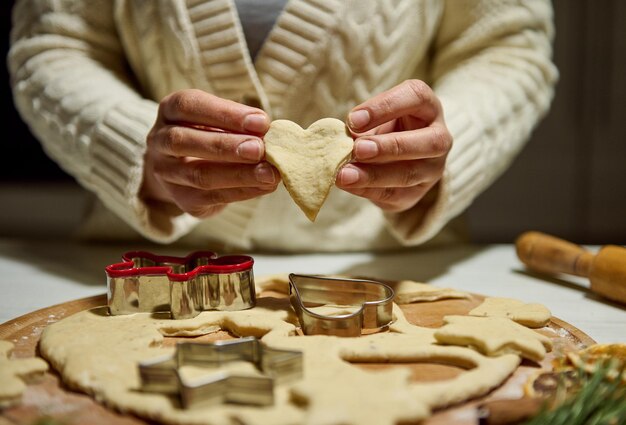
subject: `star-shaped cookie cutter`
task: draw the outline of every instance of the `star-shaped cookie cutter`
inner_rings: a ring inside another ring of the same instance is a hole
[[[289,274],[289,284],[290,302],[299,320],[302,331],[305,335],[321,334],[348,337],[360,336],[363,330],[370,332],[384,330],[393,320],[392,312],[394,292],[392,288],[380,282],[370,280],[307,275]],[[323,305],[346,306],[358,307],[356,311],[348,314],[332,315],[320,315],[309,308]]]
[[[303,352],[276,349],[267,347],[255,337],[244,337],[236,340],[218,341],[211,343],[178,343],[174,354],[138,363],[142,391],[178,395],[182,408],[190,408],[214,405],[225,402],[258,405],[272,405],[274,401],[274,384],[291,382],[302,377],[303,371]],[[188,382],[180,373],[181,366],[220,367],[235,361],[244,361],[253,363],[263,376],[241,375],[222,370],[211,374],[203,378]]]
[[[256,299],[253,271],[253,258],[245,255],[230,255],[218,257],[216,253],[208,251],[197,251],[185,257],[164,256],[142,251],[129,251],[122,256],[123,262],[110,265],[106,267],[108,294],[107,298],[110,315],[119,315],[143,312],[170,312],[172,319],[182,319],[195,317],[203,310],[242,310],[254,307]]]

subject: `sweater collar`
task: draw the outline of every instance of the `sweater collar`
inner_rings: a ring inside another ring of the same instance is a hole
[[[285,100],[294,94],[298,81],[310,76],[324,59],[323,55],[331,30],[336,24],[338,13],[344,4],[339,0],[289,0],[258,54],[255,63],[251,59],[233,0],[185,0],[200,56],[202,71],[211,91],[217,96],[250,104],[257,103],[274,118],[289,118],[291,114],[284,109]]]

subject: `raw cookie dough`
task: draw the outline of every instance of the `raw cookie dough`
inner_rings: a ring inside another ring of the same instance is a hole
[[[146,313],[124,316],[107,316],[105,307],[75,314],[47,327],[41,337],[40,350],[59,372],[68,385],[91,394],[97,399],[122,411],[132,412],[146,418],[170,423],[207,424],[312,424],[325,425],[374,423],[382,425],[392,425],[400,420],[417,421],[429,416],[432,410],[484,394],[501,384],[518,366],[520,357],[509,353],[498,357],[486,357],[470,348],[433,345],[433,330],[408,324],[401,314],[397,314],[393,331],[354,338],[343,338],[328,336],[295,336],[295,327],[288,299],[261,297],[254,309],[229,312],[207,311],[190,320],[170,320]],[[270,347],[300,350],[304,352],[304,378],[294,383],[277,386],[275,406],[259,407],[226,404],[209,408],[183,410],[178,407],[176,400],[165,395],[138,392],[137,361],[171,353],[173,348],[162,348],[163,335],[192,334],[198,329],[211,330],[216,326],[242,336],[255,335]],[[409,370],[400,368],[371,372],[353,365],[349,361],[390,362],[433,361],[447,363],[470,369],[452,379],[427,383],[411,383]]]
[[[37,358],[9,359],[10,355],[13,349],[13,345],[11,342],[0,340],[0,408],[4,408],[19,403],[21,399],[22,394],[26,388],[25,381],[29,381],[40,376],[48,369],[48,365],[44,360]]]
[[[507,355],[495,358],[486,357],[469,348],[430,345],[429,329],[410,335],[397,333],[382,333],[356,338],[345,338],[325,336],[315,336],[292,338],[275,338],[271,333],[263,340],[273,347],[305,351],[305,379],[294,384],[291,391],[292,397],[308,406],[303,423],[327,425],[350,424],[371,424],[392,425],[403,421],[412,422],[429,417],[433,408],[441,408],[487,392],[494,387],[494,382],[503,382],[519,365],[519,356]],[[363,371],[346,362],[392,362],[397,363],[422,361],[455,365],[469,370],[450,380],[425,383],[410,383],[408,369],[395,369],[372,372]]]
[[[532,328],[540,328],[548,324],[551,317],[551,313],[546,307],[541,304],[533,303],[528,304],[518,300],[509,298],[504,298],[490,297],[485,299],[481,305],[469,312],[470,316],[491,317],[506,317],[522,325]]]
[[[434,336],[439,343],[474,347],[484,354],[491,356],[497,356],[506,353],[513,353],[534,361],[540,361],[546,356],[546,350],[552,349],[552,344],[549,338],[514,322],[508,318],[490,317],[455,316],[444,316],[445,325],[435,331]]]
[[[353,147],[353,140],[347,130],[345,123],[333,118],[324,118],[313,123],[305,130],[295,123],[287,120],[276,120],[272,122],[268,131],[264,137],[265,148],[267,160],[279,170],[286,188],[293,199],[311,221],[315,221],[317,215],[335,182],[336,175],[342,165],[350,160]]]
[[[259,277],[255,276],[255,290],[258,295],[266,291],[272,291],[277,292],[283,294],[289,294],[289,273],[282,273],[280,274],[264,275]]]
[[[428,284],[407,280],[397,282],[399,283],[392,285],[395,295],[394,301],[399,304],[408,304],[416,302],[421,302],[434,301],[444,299],[465,299],[470,298],[470,294],[450,288],[439,288]]]
[[[205,312],[192,319],[184,320],[170,320],[167,314],[144,313],[131,315],[108,316],[106,306],[75,314],[47,327],[41,335],[40,350],[42,354],[62,376],[64,382],[70,387],[91,394],[95,399],[124,412],[132,412],[147,419],[176,424],[232,424],[231,417],[238,417],[250,410],[258,425],[272,423],[283,425],[298,423],[302,416],[299,408],[288,403],[288,392],[286,387],[278,385],[275,395],[277,406],[281,407],[280,415],[273,409],[227,404],[206,408],[182,410],[175,398],[160,394],[136,391],[140,385],[136,362],[173,353],[174,347],[163,348],[164,334],[170,336],[199,334],[199,330],[211,330],[216,327],[229,330],[236,335],[261,337],[271,331],[284,335],[294,334],[296,327],[290,322],[292,318],[288,299],[267,298],[258,298],[256,308],[234,312]]]

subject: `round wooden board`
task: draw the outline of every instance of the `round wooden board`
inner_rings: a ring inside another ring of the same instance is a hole
[[[43,418],[52,418],[63,424],[89,424],[134,425],[150,423],[144,420],[107,409],[89,396],[71,391],[64,386],[55,372],[50,370],[39,382],[29,384],[20,405],[2,410],[0,417],[0,425],[11,424],[32,424]],[[106,295],[101,295],[68,302],[39,310],[25,315],[0,325],[0,340],[12,341],[16,345],[11,357],[18,358],[37,356],[37,346],[41,333],[46,326],[75,313],[106,304]],[[540,365],[524,362],[504,384],[486,396],[437,412],[423,424],[429,425],[458,424],[477,425],[476,406],[488,400],[520,398],[523,393],[522,387],[528,376],[540,368],[549,369],[555,354],[551,352]],[[445,315],[466,314],[481,303],[485,297],[473,294],[470,299],[454,299],[410,304],[401,306],[408,320],[417,325],[428,327],[441,327]],[[553,340],[556,351],[561,353],[586,347],[595,343],[593,339],[575,327],[554,317],[541,332]],[[372,370],[393,367],[408,367],[412,369],[412,378],[416,381],[431,381],[448,379],[462,372],[461,368],[431,363],[375,364],[367,363],[358,366]],[[193,339],[203,341],[231,338],[225,331]],[[175,343],[177,339],[172,337],[168,343]]]

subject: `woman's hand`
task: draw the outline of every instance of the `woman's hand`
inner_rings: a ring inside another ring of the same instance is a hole
[[[344,166],[338,175],[336,183],[343,190],[368,199],[385,211],[392,212],[402,212],[416,205],[422,198],[442,177],[447,155],[452,145],[452,138],[444,122],[443,111],[440,102],[430,87],[420,80],[407,80],[399,85],[368,100],[352,110],[348,118],[348,125],[356,138],[354,150],[354,162]]]
[[[209,217],[221,211],[228,203],[250,199],[273,192],[280,181],[280,175],[269,163],[262,161],[264,157],[264,145],[261,138],[269,128],[269,118],[262,110],[220,98],[199,90],[181,90],[166,96],[160,103],[156,121],[147,138],[142,193],[143,198],[174,204],[183,211],[197,217]]]

